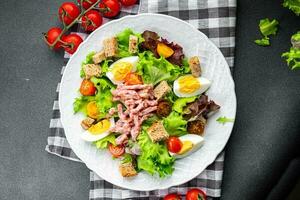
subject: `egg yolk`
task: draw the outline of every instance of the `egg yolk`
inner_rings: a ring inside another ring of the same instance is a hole
[[[87,115],[92,118],[96,119],[98,116],[99,115],[98,108],[95,101],[92,101],[88,103],[86,108],[87,110]]]
[[[110,126],[111,125],[109,120],[105,119],[101,121],[100,121],[94,125],[89,128],[88,130],[91,134],[96,135],[101,134],[109,130]]]
[[[120,81],[124,80],[127,74],[130,73],[133,67],[134,66],[130,63],[126,62],[118,62],[120,63],[116,63],[113,68],[112,71],[115,80]]]
[[[200,84],[199,80],[191,75],[187,75],[187,76],[180,77],[178,80],[179,86],[179,91],[183,93],[192,93],[199,89],[200,88]]]
[[[191,150],[193,147],[194,146],[192,142],[188,140],[187,141],[183,141],[182,143],[182,147],[181,150],[176,154],[183,154]]]

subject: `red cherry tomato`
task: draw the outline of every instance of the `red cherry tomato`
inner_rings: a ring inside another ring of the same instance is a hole
[[[115,146],[113,144],[109,144],[109,147],[108,148],[110,152],[113,156],[113,157],[117,157],[115,158],[119,157],[125,153],[125,147],[123,145],[119,145]]]
[[[86,79],[84,79],[81,84],[80,89],[80,93],[85,96],[90,96],[95,95],[96,89],[93,83],[93,82],[90,81]]]
[[[106,17],[114,17],[118,15],[120,11],[121,7],[118,1],[116,0],[103,0],[99,5],[99,7],[103,9],[106,8],[110,10],[103,12],[103,15]]]
[[[94,10],[89,10],[82,18],[82,25],[86,32],[87,31],[93,31],[99,27],[101,26],[103,19],[102,21],[102,17],[98,11]]]
[[[181,198],[178,194],[174,193],[170,194],[169,194],[165,196],[163,200],[181,200]]]
[[[167,141],[167,146],[169,151],[173,153],[178,153],[180,151],[182,147],[182,143],[178,137],[171,136],[173,137],[169,137],[169,139]]]
[[[89,8],[98,1],[96,0],[83,0],[83,1],[82,5],[84,9],[88,9]],[[77,0],[77,1],[80,5],[81,0]]]
[[[64,48],[66,52],[71,53],[69,54],[73,54],[76,51],[78,47],[83,41],[81,37],[79,35],[75,34],[69,34],[69,35],[62,37],[63,45]]]
[[[62,21],[67,25],[68,25],[74,21],[79,15],[80,14],[80,10],[76,4],[72,2],[64,2],[59,8],[58,12],[59,14],[59,19]]]
[[[206,199],[206,194],[201,190],[197,188],[192,188],[194,189],[190,189],[187,193],[186,196],[186,200],[206,200],[207,198]]]
[[[129,6],[133,5],[138,1],[136,0],[120,0],[121,4],[125,6]]]
[[[52,27],[52,29],[51,27],[45,35],[45,38],[48,43],[49,46],[49,44],[51,45],[53,44],[61,33],[62,31],[62,29],[57,27]],[[61,46],[61,42],[57,42],[54,46],[53,49],[56,50],[60,48]]]

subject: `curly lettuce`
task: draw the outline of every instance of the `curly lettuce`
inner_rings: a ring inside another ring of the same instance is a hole
[[[99,149],[106,149],[110,143],[114,145],[116,145],[115,138],[116,138],[114,134],[111,134],[107,136],[95,142],[94,141],[95,146]]]
[[[276,19],[274,19],[271,21],[267,18],[260,20],[259,27],[261,33],[264,37],[261,39],[259,39],[255,40],[255,43],[261,46],[268,46],[270,45],[269,36],[271,35],[275,35],[278,29],[277,27],[279,23],[278,22]]]
[[[298,32],[293,35],[292,34],[291,40],[292,46],[289,51],[282,54],[282,57],[285,58],[286,58],[287,65],[291,67],[292,70],[296,69],[300,69],[300,31],[298,31]]]
[[[283,7],[285,7],[291,10],[292,11],[298,16],[300,15],[300,0],[284,0],[283,5]]]
[[[187,121],[183,119],[182,115],[174,111],[169,115],[169,116],[163,119],[163,123],[165,128],[169,135],[176,136],[181,136],[187,134]]]
[[[172,64],[164,58],[163,57],[157,58],[155,56],[152,52],[148,51],[139,54],[140,61],[139,62],[137,66],[137,73],[142,76],[144,83],[150,84],[150,83],[155,85],[156,84],[164,80],[171,82],[178,78],[179,75],[186,73],[190,72],[189,71],[187,66],[181,67]]]
[[[171,156],[170,156],[167,148],[165,144],[155,143],[152,142],[147,133],[145,129],[144,127],[138,137],[138,143],[140,146],[142,151],[141,155],[137,157],[137,166],[139,170],[144,170],[148,172],[148,173],[152,175],[157,174],[161,177],[164,177],[171,174],[174,170],[174,167],[173,167],[175,159]]]
[[[182,113],[183,112],[183,108],[189,103],[194,102],[196,100],[197,96],[192,96],[194,97],[179,98],[174,102],[173,106],[173,110],[174,110],[179,113]]]

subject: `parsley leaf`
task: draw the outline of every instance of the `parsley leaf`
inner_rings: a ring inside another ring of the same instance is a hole
[[[259,40],[255,40],[255,43],[261,46],[268,46],[270,45],[269,38],[268,36],[272,35],[276,35],[276,33],[278,29],[277,27],[279,23],[278,22],[276,19],[274,19],[271,21],[267,18],[260,20],[259,27],[261,34],[265,37]]]
[[[225,117],[224,115],[223,117],[219,117],[216,121],[217,121],[222,124],[224,125],[225,123],[230,122],[234,122],[234,119]]]

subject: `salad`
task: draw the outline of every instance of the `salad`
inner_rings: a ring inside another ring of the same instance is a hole
[[[200,59],[196,56],[186,58],[180,45],[161,37],[157,33],[147,30],[142,33],[137,33],[130,29],[126,29],[116,35],[103,41],[103,50],[96,52],[90,52],[82,63],[80,77],[83,79],[79,90],[80,96],[74,100],[73,107],[75,113],[83,113],[85,117],[80,124],[84,130],[81,134],[82,139],[93,144],[100,149],[108,150],[111,154],[113,159],[118,159],[120,163],[119,170],[123,177],[129,177],[137,175],[141,171],[145,171],[152,175],[158,175],[162,178],[172,174],[176,160],[185,157],[198,150],[204,143],[203,135],[208,118],[221,108],[213,100],[209,100],[205,94],[212,82],[201,75]]]

